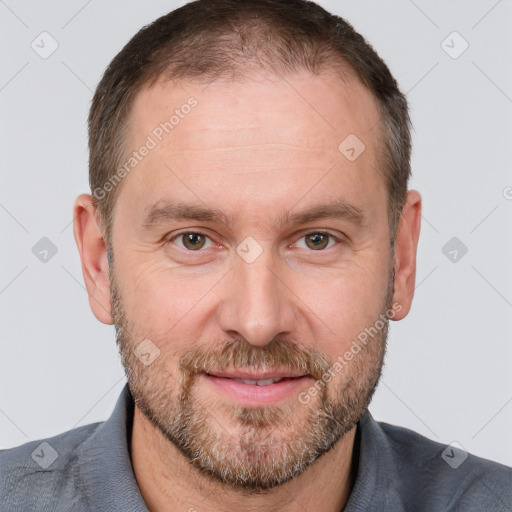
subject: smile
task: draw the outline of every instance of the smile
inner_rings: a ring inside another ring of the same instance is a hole
[[[297,395],[311,382],[312,376],[305,374],[292,374],[288,371],[279,371],[260,373],[252,373],[245,371],[222,372],[201,373],[202,379],[210,386],[231,400],[246,406],[268,406]]]

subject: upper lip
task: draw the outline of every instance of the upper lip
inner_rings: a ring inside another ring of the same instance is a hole
[[[256,380],[260,380],[282,378],[295,378],[307,375],[303,372],[294,372],[287,370],[280,370],[253,372],[245,370],[234,370],[232,371],[225,371],[221,372],[213,371],[208,371],[207,374],[212,376],[235,379]]]

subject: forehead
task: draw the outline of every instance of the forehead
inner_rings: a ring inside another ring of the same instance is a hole
[[[318,180],[323,174],[330,174],[321,184],[331,191],[338,185],[355,189],[361,194],[372,189],[383,191],[383,178],[379,168],[379,114],[375,98],[358,80],[348,75],[343,80],[332,73],[315,76],[298,73],[287,77],[262,77],[234,82],[218,80],[210,84],[162,81],[142,90],[136,97],[129,118],[129,128],[126,141],[127,157],[145,146],[151,146],[127,177],[123,187],[128,189],[131,203],[146,206],[164,196],[167,184],[171,193],[172,186],[187,175],[196,190],[216,185],[231,186],[237,195],[249,193],[254,204],[261,198],[261,206],[290,193],[290,183],[295,184],[297,192]],[[358,159],[349,158],[363,150]]]
[[[372,128],[380,121],[376,101],[371,92],[350,74],[340,75],[327,71],[319,76],[304,72],[288,76],[258,76],[241,81],[232,81],[221,79],[209,84],[181,81],[158,81],[153,86],[142,89],[135,98],[129,118],[130,129],[129,142],[136,146],[136,142],[176,114],[180,119],[172,119],[173,128],[163,145],[173,147],[172,142],[178,138],[183,148],[196,148],[201,146],[205,149],[223,142],[227,131],[236,132],[241,142],[256,143],[274,141],[306,148],[311,146],[330,147],[350,132],[357,134],[368,142],[372,142],[376,132]],[[193,96],[198,106],[193,108],[190,116],[186,113],[187,122],[183,123],[181,109],[188,111],[186,104]],[[208,132],[208,140],[203,139],[204,132]],[[306,122],[311,129],[303,129]],[[282,130],[283,125],[287,126],[286,131]]]

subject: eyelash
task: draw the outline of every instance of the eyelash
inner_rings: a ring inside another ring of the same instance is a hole
[[[209,235],[201,231],[184,231],[177,234],[164,238],[164,243],[166,244],[170,243],[179,238],[185,235],[192,234],[200,235],[212,241]],[[319,230],[307,232],[297,239],[300,240],[310,235],[317,234],[325,235],[339,244],[343,241],[331,233],[326,231],[317,231]],[[189,253],[200,253],[207,249],[202,248],[195,251],[187,249],[188,248],[177,246],[181,249]],[[316,251],[310,248],[311,252],[317,252],[319,253],[325,252],[333,246],[329,247]]]

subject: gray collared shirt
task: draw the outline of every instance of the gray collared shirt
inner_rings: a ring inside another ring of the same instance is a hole
[[[126,384],[108,421],[83,426],[44,440],[32,441],[18,447],[0,451],[0,511],[5,512],[80,512],[84,511],[119,512],[148,512],[134,476],[130,457],[129,444],[133,418],[134,402]],[[445,511],[512,512],[512,469],[432,441],[410,430],[375,421],[367,411],[358,425],[355,448],[358,461],[357,478],[344,512],[368,511],[385,512],[438,512]]]

